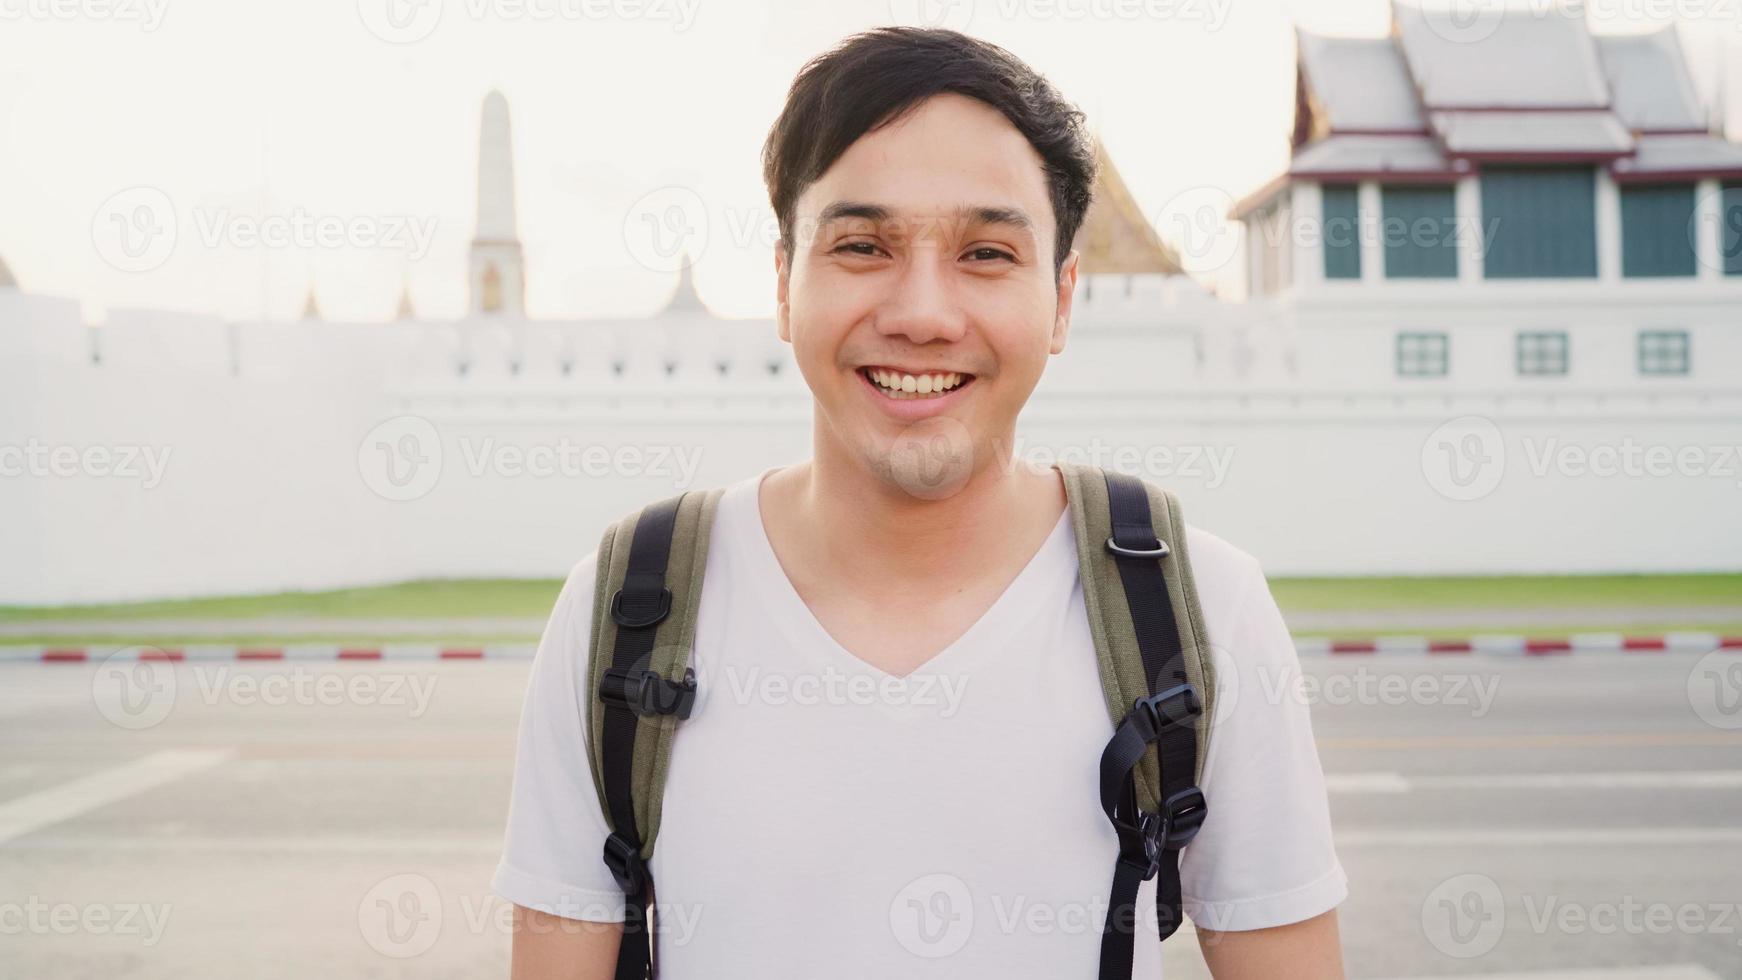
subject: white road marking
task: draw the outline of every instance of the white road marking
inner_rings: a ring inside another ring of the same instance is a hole
[[[1608,846],[1652,846],[1723,844],[1742,844],[1742,827],[1692,827],[1655,826],[1631,828],[1529,828],[1413,830],[1345,830],[1334,833],[1337,846],[1392,846],[1411,847],[1434,846],[1468,847],[1487,846],[1560,846],[1583,847]]]
[[[1641,771],[1534,773],[1505,773],[1407,776],[1394,772],[1326,773],[1327,788],[1330,792],[1353,794],[1397,794],[1425,790],[1451,789],[1470,790],[1572,789],[1742,789],[1742,770],[1661,770]]]
[[[1479,974],[1465,974],[1428,977],[1404,978],[1399,980],[1723,980],[1715,974],[1696,964],[1678,964],[1663,966],[1560,970]]]
[[[60,836],[44,835],[8,846],[13,850],[92,852],[136,852],[140,851],[245,854],[280,852],[316,854],[389,854],[414,853],[499,855],[503,847],[502,835],[469,837],[455,836],[397,835],[376,838],[338,835],[320,836],[258,836],[236,837],[127,835],[76,835]]]
[[[0,804],[0,844],[40,829],[218,765],[235,755],[234,749],[212,750],[162,750],[121,766],[108,769],[51,788]]]

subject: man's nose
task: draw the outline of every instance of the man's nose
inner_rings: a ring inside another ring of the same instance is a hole
[[[963,338],[967,318],[945,257],[935,247],[916,248],[880,306],[876,319],[878,332],[887,336],[901,336],[916,344],[923,344],[938,340],[955,341]]]

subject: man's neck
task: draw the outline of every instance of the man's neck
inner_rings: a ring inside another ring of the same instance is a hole
[[[770,476],[763,513],[787,527],[804,527],[802,541],[807,566],[833,568],[836,585],[866,596],[912,597],[938,590],[957,591],[978,576],[1007,572],[1011,563],[1025,561],[1055,524],[1066,503],[1062,479],[1056,470],[1001,456],[974,470],[958,489],[942,495],[919,495],[866,470],[860,461],[828,450],[820,440],[815,458]]]

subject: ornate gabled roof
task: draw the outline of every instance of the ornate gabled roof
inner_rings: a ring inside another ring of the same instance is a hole
[[[1161,239],[1114,167],[1104,145],[1096,139],[1096,152],[1099,168],[1092,204],[1073,242],[1073,247],[1080,252],[1079,275],[1110,273],[1125,274],[1179,274],[1183,272],[1177,253]]]

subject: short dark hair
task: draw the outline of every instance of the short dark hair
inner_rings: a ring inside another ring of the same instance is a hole
[[[795,78],[781,113],[771,128],[762,151],[763,173],[789,260],[792,254],[796,200],[862,135],[892,123],[930,97],[947,92],[973,97],[1000,112],[1033,146],[1042,160],[1055,220],[1054,265],[1057,276],[1091,202],[1098,163],[1082,112],[1063,98],[1046,79],[1004,48],[949,29],[885,27],[853,35],[805,65]]]

